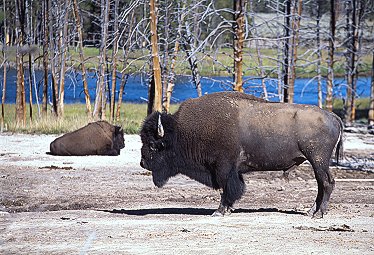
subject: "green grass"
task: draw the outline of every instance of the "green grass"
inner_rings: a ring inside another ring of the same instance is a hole
[[[58,118],[52,115],[49,108],[48,113],[46,117],[39,117],[38,115],[36,106],[33,107],[33,119],[31,122],[29,116],[30,114],[29,107],[27,107],[27,121],[26,126],[18,125],[15,120],[15,104],[5,104],[5,116],[3,125],[1,128],[3,131],[15,133],[44,134],[60,134],[70,132],[84,126],[90,122],[94,121],[93,119],[86,116],[84,104],[65,104],[65,113],[63,118]],[[112,124],[122,126],[126,134],[138,134],[144,119],[146,116],[147,108],[147,104],[130,104],[126,103],[121,106],[121,120]],[[174,112],[178,107],[178,105],[171,105],[171,111]],[[109,117],[109,112],[105,115]]]
[[[356,110],[365,110],[369,109],[370,105],[370,98],[359,98],[357,99],[356,100]],[[336,109],[343,109],[344,105],[343,104],[343,100],[341,99],[335,99],[333,103],[333,108]]]

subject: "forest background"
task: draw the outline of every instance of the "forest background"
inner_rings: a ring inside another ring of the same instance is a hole
[[[177,75],[190,76],[198,96],[202,95],[201,76],[232,76],[232,82],[226,85],[228,90],[248,92],[252,89],[251,79],[261,80],[262,98],[277,97],[280,102],[293,103],[295,78],[303,77],[318,81],[318,105],[332,112],[335,92],[334,77],[346,77],[345,96],[340,102],[343,112],[342,117],[346,123],[351,123],[356,119],[357,95],[357,78],[361,75],[374,76],[374,2],[369,0],[308,0],[235,0],[231,1],[215,0],[148,0],[81,0],[2,0],[0,16],[1,50],[1,98],[2,102],[1,117],[1,130],[28,132],[67,132],[93,120],[103,119],[126,127],[127,133],[136,133],[146,113],[157,110],[170,112],[176,109],[170,102]],[[128,76],[145,74],[149,83],[148,106],[123,104],[122,96],[125,92]],[[64,103],[66,73],[79,73],[82,77],[80,85],[85,96],[85,106],[69,106]],[[10,68],[17,69],[16,100],[15,105],[6,105],[7,77]],[[88,91],[87,76],[93,74],[97,79],[95,97],[91,98]],[[367,104],[369,122],[374,122],[374,87],[372,78],[372,97]],[[273,96],[268,93],[265,82],[270,79],[277,81],[278,92]],[[36,80],[35,70],[42,70],[44,74],[42,80]],[[327,85],[326,92],[321,88],[324,81]]]

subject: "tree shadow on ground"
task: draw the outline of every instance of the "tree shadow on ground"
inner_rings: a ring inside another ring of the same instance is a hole
[[[117,214],[122,214],[139,216],[152,215],[208,215],[212,215],[215,211],[214,209],[198,208],[151,208],[147,209],[122,209],[104,210],[100,210],[100,211]],[[263,212],[268,213],[273,213],[273,212],[286,214],[301,215],[306,215],[306,213],[294,210],[282,210],[275,208],[270,208],[248,209],[244,209],[238,208],[240,209],[235,209],[234,214],[241,213],[259,213]]]

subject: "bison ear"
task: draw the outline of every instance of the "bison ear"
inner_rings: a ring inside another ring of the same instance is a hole
[[[161,120],[161,112],[158,117],[158,136],[162,138],[163,136],[164,138],[164,130]]]

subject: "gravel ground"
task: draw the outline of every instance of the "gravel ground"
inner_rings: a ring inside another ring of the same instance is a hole
[[[126,146],[118,157],[98,156],[74,157],[59,157],[48,155],[49,145],[57,136],[47,135],[0,134],[0,254],[216,254],[221,253],[254,254],[374,254],[374,136],[359,134],[346,134],[345,145],[345,159],[342,167],[331,167],[337,185],[332,195],[328,214],[322,219],[312,219],[304,214],[313,203],[318,188],[309,164],[304,164],[290,173],[289,181],[285,180],[280,172],[257,172],[246,175],[247,192],[236,205],[237,210],[233,214],[223,217],[210,217],[219,204],[219,193],[183,176],[173,177],[163,189],[154,187],[150,173],[139,166],[141,145],[139,135],[126,135]]]

